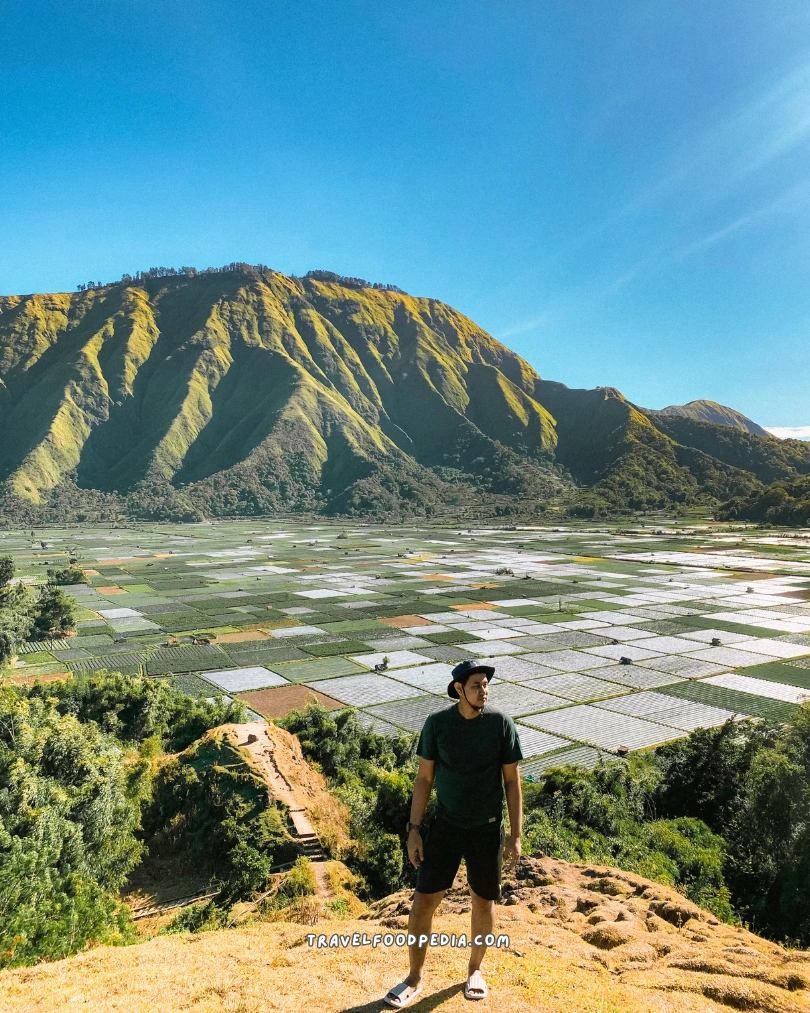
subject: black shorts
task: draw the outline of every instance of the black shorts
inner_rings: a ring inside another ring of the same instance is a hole
[[[474,893],[486,900],[498,900],[500,896],[501,871],[505,838],[503,824],[498,822],[471,829],[457,827],[437,817],[423,836],[424,856],[418,870],[415,890],[421,893],[433,893],[449,889],[452,885],[463,857],[466,862],[468,884]]]

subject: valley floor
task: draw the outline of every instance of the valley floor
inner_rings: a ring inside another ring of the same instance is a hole
[[[463,659],[488,658],[495,667],[490,703],[516,719],[525,758],[522,776],[540,779],[547,767],[576,762],[590,767],[620,746],[642,750],[742,716],[785,718],[810,694],[810,542],[805,531],[776,534],[740,526],[662,523],[659,528],[592,527],[457,530],[374,526],[286,525],[268,520],[236,523],[49,529],[32,538],[28,532],[0,532],[0,552],[10,553],[24,582],[41,582],[48,567],[77,557],[88,583],[66,587],[78,606],[76,638],[27,642],[9,675],[20,682],[109,669],[171,679],[182,691],[207,698],[224,693],[241,697],[253,711],[252,719],[279,717],[313,697],[329,707],[356,706],[362,724],[384,733],[419,732],[428,713],[448,705],[446,689],[453,666]]]

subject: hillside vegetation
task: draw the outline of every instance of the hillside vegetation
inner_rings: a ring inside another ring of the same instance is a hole
[[[794,482],[784,481],[775,482],[766,489],[751,492],[748,496],[736,498],[725,504],[719,514],[721,519],[734,520],[745,520],[792,526],[810,526],[810,476],[806,475]]]
[[[28,522],[45,516],[80,519],[116,516],[175,519],[297,511],[393,517],[460,509],[472,494],[493,513],[531,513],[554,501],[584,514],[713,502],[756,493],[763,483],[810,471],[810,450],[707,422],[636,409],[616,389],[575,390],[541,378],[527,363],[456,310],[440,302],[320,271],[297,279],[260,267],[235,264],[218,271],[156,271],[80,292],[0,297],[0,511]]]

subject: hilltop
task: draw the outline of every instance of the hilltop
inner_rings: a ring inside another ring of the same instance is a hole
[[[810,953],[786,950],[737,927],[724,925],[674,891],[635,875],[607,868],[533,858],[524,859],[518,876],[505,877],[503,904],[498,906],[497,931],[510,937],[509,947],[491,948],[484,964],[491,995],[479,1005],[508,1013],[569,1010],[573,1013],[709,1013],[720,1006],[769,1013],[797,1013],[809,1009]],[[271,1009],[297,1013],[303,1006],[321,1011],[377,1011],[385,1008],[379,999],[406,967],[406,953],[398,946],[317,947],[317,936],[395,934],[407,924],[409,895],[404,892],[379,901],[358,918],[322,917],[308,925],[273,922],[195,935],[164,936],[130,947],[101,947],[52,964],[0,972],[0,1010],[45,1013],[70,1008],[121,1013]],[[466,971],[466,951],[449,947],[428,953],[423,997],[412,1009],[461,1009],[465,1003],[461,990]],[[469,930],[469,900],[460,876],[434,921],[434,931],[458,935]]]
[[[660,410],[646,410],[648,415],[657,416],[657,415],[687,418],[741,430],[763,438],[770,438],[769,432],[752,420],[736,410],[708,400],[694,400],[684,405],[672,405]]]
[[[391,517],[461,511],[474,492],[480,507],[492,514],[533,513],[554,501],[585,516],[616,509],[646,509],[748,496],[775,480],[792,480],[810,472],[810,445],[760,436],[697,412],[686,416],[639,410],[614,388],[574,389],[540,377],[528,363],[453,308],[436,300],[319,271],[298,279],[261,267],[233,264],[218,271],[157,271],[72,293],[0,297],[0,420],[5,435],[0,453],[0,506],[6,515],[32,522],[48,516],[79,520],[114,516],[177,519],[287,511]]]

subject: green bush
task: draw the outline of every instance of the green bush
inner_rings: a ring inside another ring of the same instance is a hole
[[[142,835],[152,861],[170,862],[177,873],[220,883],[219,901],[240,899],[265,886],[273,866],[293,859],[298,851],[285,827],[283,813],[277,805],[269,802],[265,783],[250,770],[238,750],[221,733],[198,741],[161,767],[155,778],[153,795],[144,809]]]
[[[34,622],[35,601],[29,590],[23,584],[13,585],[0,586],[0,664],[5,664],[17,651],[21,643],[29,637]]]
[[[229,920],[229,909],[219,906],[214,899],[209,901],[181,908],[170,924],[161,930],[161,934],[196,933],[206,931],[215,931],[227,927]]]
[[[71,564],[70,566],[58,569],[54,568],[48,568],[47,573],[50,583],[60,585],[72,585],[84,583],[86,579],[86,573],[79,567]]]
[[[15,574],[15,568],[13,560],[11,556],[5,555],[0,557],[0,587],[6,586]]]
[[[305,710],[293,712],[278,723],[298,737],[306,758],[317,763],[328,778],[335,795],[348,806],[351,814],[351,833],[358,843],[357,851],[347,857],[347,864],[363,878],[372,896],[378,897],[415,883],[415,872],[407,857],[404,829],[410,813],[410,802],[417,765],[415,757],[416,735],[384,736],[362,727],[353,709],[327,711],[321,704],[311,704]]]
[[[56,585],[48,584],[42,591],[37,602],[34,613],[34,631],[41,636],[55,635],[59,636],[74,629],[75,625],[74,616],[75,608],[73,600],[69,597]]]
[[[390,770],[399,765],[414,754],[415,738],[411,736],[386,737],[364,728],[360,723],[354,710],[347,708],[331,712],[319,703],[312,703],[302,710],[293,711],[275,722],[299,738],[304,754],[309,761],[317,764],[326,777],[334,779],[342,772],[357,770],[362,761]]]
[[[805,947],[810,941],[810,705],[804,703],[786,724],[747,720],[701,731],[657,750],[657,762],[663,774],[655,801],[663,816],[696,815],[725,840],[728,852],[725,872],[735,909],[756,931],[776,939],[794,941]]]
[[[285,877],[279,889],[279,894],[291,899],[297,897],[315,894],[317,886],[315,876],[311,861],[305,856],[299,856],[295,863]]]
[[[140,822],[140,805],[150,786],[147,761],[128,760],[116,743],[93,726],[59,713],[48,701],[27,698],[9,686],[0,688],[0,966],[12,966],[68,956],[95,942],[124,942],[133,938],[130,916],[114,896],[142,855],[142,846],[135,836]]]
[[[93,721],[103,730],[125,742],[140,743],[155,736],[169,752],[180,752],[210,729],[229,722],[243,722],[246,717],[246,706],[239,700],[227,703],[220,699],[211,702],[185,694],[168,680],[148,678],[142,675],[101,672],[75,675],[65,682],[36,685],[28,691],[31,697],[53,698],[60,713],[74,715],[82,722]]]
[[[669,820],[655,819],[654,799],[662,777],[653,760],[636,755],[629,761],[606,761],[589,771],[574,767],[550,771],[542,785],[525,785],[525,854],[539,853],[570,861],[616,866],[677,888],[725,921],[734,918],[723,874],[726,842],[699,820],[687,817]]]

